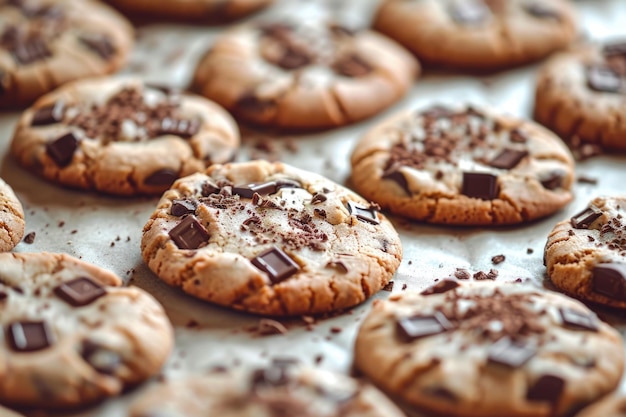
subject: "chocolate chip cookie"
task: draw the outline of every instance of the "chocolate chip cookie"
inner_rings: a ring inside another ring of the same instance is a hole
[[[626,42],[610,42],[603,45],[585,45],[569,52],[560,54],[550,59],[539,72],[535,97],[534,117],[538,121],[554,131],[575,148],[587,145],[626,152],[626,120],[623,116],[626,111]]]
[[[23,208],[17,197],[9,185],[0,178],[0,252],[4,252],[9,251],[19,243],[24,234],[24,229],[25,225]]]
[[[188,417],[203,417],[209,415],[224,417],[247,416],[345,417],[404,417],[403,413],[376,388],[343,375],[301,365],[291,359],[275,359],[270,365],[251,369],[219,369],[211,373],[174,381],[169,381],[151,390],[132,405],[129,417],[145,417],[157,415],[163,417],[183,416]]]
[[[133,43],[133,29],[125,18],[103,3],[88,0],[12,0],[0,2],[0,108],[16,108],[30,104],[40,96],[69,81],[87,77],[113,73],[125,64]]]
[[[239,134],[236,124],[224,109],[202,97],[185,94],[166,86],[146,84],[137,78],[102,78],[78,81],[68,84],[42,98],[22,115],[15,132],[11,148],[13,154],[23,166],[37,173],[50,181],[71,187],[118,195],[159,194],[171,186],[175,179],[203,169],[212,163],[222,163],[231,160],[239,144]]]
[[[577,417],[626,417],[626,397],[616,395],[612,395],[586,408],[575,416]]]
[[[325,128],[343,125],[372,116],[393,103],[403,96],[412,84],[418,70],[418,64],[410,54],[390,39],[369,30],[357,31],[338,25],[311,18],[305,21],[285,20],[244,25],[224,33],[202,59],[197,68],[194,79],[194,89],[225,107],[241,120],[255,124],[288,128]]]
[[[626,196],[617,197],[598,197],[591,201],[587,207],[569,219],[558,223],[548,237],[544,257],[549,277],[558,288],[575,297],[613,307],[626,308]]]
[[[396,40],[415,53],[420,60],[428,64],[474,70],[494,70],[523,64],[540,59],[567,46],[576,37],[576,28],[573,10],[569,2],[564,0],[385,0],[375,16],[374,28]]]
[[[224,23],[225,20],[230,20],[242,17],[262,9],[273,3],[274,0],[108,0],[108,2],[120,10],[131,15],[138,17],[144,17],[148,16],[162,19],[220,23]]]
[[[401,113],[370,130],[357,144],[351,158],[353,185],[358,192],[392,212],[417,220],[433,223],[460,225],[500,225],[527,222],[553,213],[571,201],[574,170],[573,158],[565,145],[553,134],[535,123],[469,106],[455,108],[435,106],[418,111]]]
[[[602,397],[618,386],[624,366],[624,347],[620,334],[610,326],[602,322],[584,305],[565,296],[528,285],[509,283],[476,283],[463,285],[455,281],[443,281],[423,292],[405,292],[374,303],[373,309],[360,327],[355,346],[355,365],[380,388],[419,408],[450,416],[473,417],[563,416]]]
[[[116,275],[63,254],[41,253],[0,253],[0,336],[0,391],[0,402],[9,406],[56,408],[78,407],[119,394],[126,388],[137,384],[156,374],[168,356],[173,344],[172,328],[162,308],[150,295],[135,287],[122,287],[122,282]]]
[[[280,316],[322,313],[348,308],[360,303],[385,286],[399,265],[402,252],[398,235],[389,221],[378,211],[378,207],[343,187],[321,176],[280,163],[256,161],[212,166],[204,173],[198,173],[179,180],[163,196],[151,218],[145,226],[141,245],[143,258],[153,272],[164,281],[196,297],[218,304],[255,313]]]

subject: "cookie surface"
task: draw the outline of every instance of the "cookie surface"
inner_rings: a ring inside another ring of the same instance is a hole
[[[243,121],[263,125],[297,129],[333,127],[343,125],[369,117],[387,107],[403,96],[411,85],[420,67],[409,53],[390,39],[369,30],[354,31],[344,27],[314,19],[303,21],[286,21],[279,23],[263,23],[244,25],[226,32],[215,42],[212,48],[201,60],[196,70],[193,83],[195,90],[222,105]]]
[[[374,127],[356,144],[351,159],[353,184],[358,193],[394,213],[425,222],[460,225],[499,225],[525,222],[551,214],[571,201],[574,172],[573,159],[567,147],[552,133],[534,123],[509,116],[500,115],[490,110],[469,107],[455,109],[436,106],[417,112],[403,112]]]
[[[575,38],[576,30],[572,7],[567,1],[561,0],[386,0],[381,5],[374,19],[374,28],[396,40],[415,53],[420,60],[432,65],[478,70],[493,70],[522,64],[542,58],[557,50],[564,48]]]
[[[35,105],[24,112],[15,131],[11,148],[13,154],[23,166],[51,181],[67,186],[119,195],[160,194],[170,186],[176,178],[201,170],[212,163],[222,163],[231,160],[239,144],[238,128],[226,111],[214,103],[202,97],[184,94],[162,86],[146,84],[135,78],[103,78],[78,81],[68,84],[41,98]]]
[[[206,21],[218,23],[223,23],[223,20],[229,20],[239,18],[264,8],[271,4],[275,0],[108,0],[108,2],[116,7],[123,12],[142,17],[149,16],[160,18],[197,21]]]
[[[41,253],[0,253],[0,324],[3,336],[0,340],[0,403],[12,406],[59,408],[77,407],[120,394],[123,389],[141,382],[157,373],[168,356],[173,344],[173,333],[169,321],[162,308],[150,295],[135,287],[122,287],[122,282],[116,275],[63,254]]]
[[[0,178],[0,252],[5,252],[10,250],[18,244],[24,235],[24,229],[25,225],[23,208],[17,197],[9,185]]]
[[[553,283],[560,289],[576,297],[613,307],[626,308],[626,196],[617,197],[599,197],[592,200],[588,206],[570,219],[558,223],[548,237],[544,257],[548,275]]]
[[[566,141],[577,147],[580,142],[597,145],[603,148],[626,151],[626,120],[622,117],[626,109],[626,42],[611,42],[604,45],[586,45],[566,53],[559,54],[548,61],[539,72],[536,89],[534,115],[535,119],[557,133]]]
[[[320,313],[347,308],[360,303],[382,288],[390,279],[399,265],[402,252],[398,235],[389,221],[361,197],[323,177],[282,164],[256,161],[212,166],[205,172],[180,179],[163,196],[151,218],[145,226],[142,241],[142,255],[151,270],[164,281],[198,298],[240,310],[269,315],[294,315]]]
[[[622,396],[612,395],[584,409],[583,411],[576,415],[576,417],[626,417],[626,397]]]
[[[145,417],[157,415],[161,417],[203,417],[207,415],[217,415],[225,417],[261,417],[284,416],[313,417],[403,417],[403,413],[381,393],[377,389],[346,376],[319,369],[307,367],[285,360],[275,360],[272,364],[252,369],[222,370],[208,374],[175,381],[171,381],[154,388],[131,406],[130,417]]]
[[[581,303],[560,294],[521,284],[478,283],[462,285],[455,281],[445,280],[421,293],[405,292],[374,303],[373,309],[360,327],[355,346],[355,365],[383,390],[417,407],[450,416],[476,417],[523,416],[561,416],[600,398],[614,389],[620,381],[624,363],[624,347],[619,333],[599,319]]]
[[[0,108],[11,108],[22,107],[29,104],[42,95],[67,82],[81,78],[113,73],[125,64],[133,43],[133,29],[125,18],[106,5],[90,0],[77,2],[73,0],[25,0],[3,2],[0,6]]]

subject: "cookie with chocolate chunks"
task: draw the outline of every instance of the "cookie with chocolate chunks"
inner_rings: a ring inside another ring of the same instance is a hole
[[[173,345],[173,332],[169,321],[160,304],[144,291],[135,287],[123,287],[121,279],[112,273],[64,254],[42,253],[0,253],[0,326],[4,337],[0,339],[0,403],[10,406],[54,409],[79,407],[118,395],[125,389],[135,385],[155,375],[168,357]]]
[[[21,0],[0,2],[0,108],[20,108],[30,104],[44,94],[63,84],[77,79],[114,73],[125,64],[133,44],[134,32],[132,26],[124,17],[108,6],[92,0]]]
[[[399,237],[392,225],[379,211],[378,207],[345,188],[321,176],[280,163],[254,161],[211,166],[208,170],[178,180],[170,190],[166,191],[144,229],[141,246],[143,258],[149,267],[160,279],[200,299],[239,310],[268,315],[283,316],[324,313],[352,307],[362,302],[384,287],[398,268],[402,254]]]
[[[541,59],[556,51],[564,49],[576,38],[576,24],[572,5],[567,0],[384,0],[375,15],[373,25],[375,29],[394,39],[412,51],[424,64],[478,71],[491,71],[524,64]]]
[[[324,370],[307,366],[290,361],[275,360],[270,364],[253,368],[237,369],[222,369],[218,371],[167,382],[156,386],[144,394],[131,405],[129,417],[168,416],[203,417],[209,415],[218,415],[222,417],[255,416],[342,417],[401,417],[405,415],[383,394],[372,386],[347,376]]]
[[[420,110],[398,114],[371,129],[356,145],[351,158],[352,170],[352,182],[357,192],[395,214],[430,223],[458,225],[500,225],[522,223],[546,216],[563,207],[573,199],[574,163],[571,153],[558,137],[535,123],[501,114],[487,108],[431,106]]]
[[[606,196],[595,198],[585,207],[571,217],[557,224],[549,235],[545,248],[544,259],[548,275],[557,288],[577,298],[617,308],[626,308],[626,196]]]
[[[620,334],[581,303],[560,294],[526,284],[484,282],[443,286],[420,293],[408,291],[393,295],[387,300],[376,300],[372,310],[362,323],[355,342],[355,366],[382,390],[421,410],[427,410],[439,415],[463,417],[505,416],[512,417],[559,417],[567,415],[603,397],[619,385],[624,366],[624,347]]]
[[[4,252],[9,251],[19,243],[24,234],[25,222],[23,209],[21,204],[11,187],[0,178],[0,252]]]
[[[160,85],[145,83],[137,78],[127,77],[82,80],[70,83],[46,95],[22,114],[15,131],[11,148],[13,155],[24,167],[37,173],[48,180],[66,186],[117,195],[161,194],[178,178],[206,168],[210,163],[223,163],[232,160],[239,145],[239,133],[235,122],[225,110],[218,105],[202,97],[188,94]]]
[[[199,63],[194,76],[193,88],[201,94],[221,104],[243,122],[292,129],[326,128],[345,125],[374,115],[401,98],[411,86],[419,70],[416,60],[402,47],[384,36],[368,30],[354,30],[318,19],[308,17],[304,20],[291,19],[278,22],[270,21],[239,26],[222,34]]]
[[[581,159],[601,152],[602,149],[626,151],[626,124],[623,119],[626,108],[626,39],[617,39],[601,44],[588,44],[558,55],[549,60],[540,70],[538,75],[535,95],[534,116],[536,120],[555,132],[580,153]]]

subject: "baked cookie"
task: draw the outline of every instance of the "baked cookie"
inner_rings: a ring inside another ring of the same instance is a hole
[[[422,292],[405,292],[392,296],[386,301],[378,300],[359,330],[355,346],[355,365],[383,390],[415,406],[447,416],[476,417],[553,417],[562,416],[600,398],[618,386],[622,374],[624,362],[624,347],[619,332],[602,322],[581,303],[561,295],[528,285],[509,283],[478,283],[462,285],[455,281],[445,280]]]
[[[499,225],[525,222],[546,216],[558,210],[571,201],[574,167],[572,156],[567,148],[555,135],[534,123],[496,113],[490,110],[471,107],[453,108],[434,106],[418,112],[404,112],[371,129],[357,144],[351,158],[353,185],[359,193],[394,213],[420,221],[458,225]]]
[[[288,20],[277,23],[256,23],[240,26],[225,33],[213,44],[212,48],[201,60],[196,70],[193,85],[195,90],[224,106],[239,119],[256,124],[286,128],[325,128],[343,125],[369,117],[389,106],[403,96],[412,84],[420,66],[410,54],[390,39],[369,30],[354,31],[342,26],[311,18],[305,21]]]
[[[346,376],[315,368],[303,366],[292,360],[282,359],[275,359],[270,365],[253,369],[238,369],[234,370],[220,369],[211,373],[174,381],[169,381],[151,390],[131,406],[130,417],[147,417],[151,416],[170,417],[202,417],[206,416],[235,417],[251,416],[258,417],[286,416],[309,417],[404,417],[403,413],[377,389]]]
[[[108,2],[123,12],[139,17],[145,17],[147,16],[172,20],[181,20],[220,23],[239,18],[255,12],[264,8],[271,4],[275,0],[108,0]]]
[[[572,6],[565,0],[385,0],[376,13],[373,25],[375,29],[391,37],[415,53],[419,59],[427,64],[473,70],[494,70],[523,64],[537,60],[565,47],[572,42],[576,35],[576,25]]]
[[[173,330],[162,308],[150,295],[135,287],[122,287],[122,282],[116,275],[63,254],[41,253],[0,253],[0,403],[12,406],[55,408],[77,407],[120,394],[123,389],[141,382],[157,373],[168,356],[173,344]]]
[[[151,218],[145,226],[141,245],[143,258],[153,272],[168,284],[179,287],[193,296],[218,304],[255,313],[278,316],[323,313],[350,307],[360,303],[385,286],[399,265],[402,252],[399,237],[391,224],[376,207],[349,190],[321,176],[280,163],[256,161],[212,166],[204,173],[199,173],[180,179],[164,194]]]
[[[626,308],[626,197],[598,197],[591,201],[588,207],[567,220],[558,223],[548,237],[545,249],[544,260],[550,280],[560,289],[575,297],[613,307]]]
[[[626,397],[613,395],[606,398],[584,409],[583,411],[576,415],[576,417],[626,417]]]
[[[106,5],[90,0],[11,0],[0,3],[0,108],[11,108],[22,107],[31,103],[40,96],[69,81],[86,77],[113,73],[125,64],[133,43],[133,29],[125,18]]]
[[[0,252],[10,251],[14,247],[20,242],[24,234],[24,229],[25,225],[23,208],[11,187],[0,178]]]
[[[24,112],[16,128],[11,148],[13,154],[23,166],[49,180],[63,185],[118,195],[159,194],[171,186],[175,179],[203,169],[212,163],[221,163],[231,160],[239,144],[239,134],[235,122],[221,107],[203,97],[187,95],[163,86],[146,84],[136,78],[102,78],[78,81],[65,85],[37,101],[34,106]]]
[[[582,143],[594,144],[604,148],[622,151],[626,151],[626,121],[623,116],[626,111],[626,42],[601,45],[585,45],[569,52],[560,54],[549,60],[539,72],[536,89],[534,115],[535,119],[554,131],[566,141],[577,147]]]

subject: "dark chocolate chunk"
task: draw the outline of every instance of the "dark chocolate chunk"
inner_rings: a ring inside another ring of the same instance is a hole
[[[373,68],[370,64],[358,55],[354,54],[350,54],[339,59],[332,65],[333,70],[337,73],[344,76],[349,77],[356,78],[365,76],[372,72]]]
[[[274,247],[265,251],[254,258],[251,261],[253,265],[268,274],[271,282],[275,284],[285,280],[299,271],[300,267],[291,257],[278,247]]]
[[[565,176],[565,172],[561,170],[553,170],[545,174],[540,176],[539,180],[541,184],[545,189],[550,190],[554,190],[561,187],[563,183]]]
[[[348,209],[351,215],[356,216],[358,220],[374,224],[379,224],[380,222],[377,215],[378,211],[373,208],[367,208],[360,205],[354,202],[350,201],[348,203]]]
[[[44,40],[40,38],[33,38],[17,43],[12,51],[12,53],[17,62],[22,65],[27,65],[32,63],[52,56],[52,54]]]
[[[506,148],[488,164],[494,168],[505,169],[509,170],[515,167],[528,155],[528,151],[522,150],[518,150]]]
[[[568,308],[560,308],[559,310],[564,326],[569,328],[573,328],[579,330],[586,330],[590,331],[597,332],[599,328],[598,325],[598,320],[596,315],[590,312],[584,312]]]
[[[491,12],[487,5],[481,0],[469,0],[471,1],[455,2],[450,10],[450,15],[455,22],[464,25],[475,25],[483,23],[487,21],[491,14]]]
[[[99,35],[89,34],[80,36],[79,39],[82,43],[90,49],[98,54],[103,60],[108,60],[115,54],[116,50],[108,36],[103,34]]]
[[[593,290],[597,293],[618,300],[626,300],[626,264],[618,263],[600,263],[595,266],[592,273],[593,281]]]
[[[553,19],[559,21],[562,19],[560,12],[542,2],[534,1],[526,4],[523,7],[526,12],[531,15],[538,18],[543,19]]]
[[[255,183],[246,185],[238,186],[233,187],[232,192],[244,198],[252,198],[254,195],[256,193],[262,196],[277,193],[277,184],[273,181],[262,183]]]
[[[432,286],[428,288],[421,292],[421,295],[428,295],[439,294],[447,292],[456,288],[461,285],[457,282],[449,279],[445,279]]]
[[[603,48],[603,52],[604,56],[608,57],[619,56],[626,56],[626,42],[617,42],[613,43],[606,44]]]
[[[493,200],[498,196],[497,181],[497,176],[488,173],[468,172],[463,172],[463,180],[461,193],[469,197],[487,200]]]
[[[156,171],[152,173],[152,174],[145,178],[144,183],[145,185],[154,186],[171,186],[178,177],[178,173],[168,168],[164,168]]]
[[[404,341],[409,342],[419,338],[430,336],[445,332],[453,328],[452,325],[442,312],[435,312],[434,315],[426,316],[415,316],[398,319],[396,323],[396,330],[399,337]]]
[[[565,380],[559,376],[546,374],[540,377],[528,390],[526,394],[526,399],[530,401],[541,402],[548,402],[555,405],[559,400],[565,386]]]
[[[291,70],[295,70],[307,66],[311,64],[312,60],[308,53],[304,50],[287,45],[284,45],[283,54],[274,63],[284,69]]]
[[[204,227],[197,220],[194,215],[191,215],[186,217],[176,226],[169,232],[169,236],[180,249],[196,249],[208,242],[210,236]]]
[[[9,343],[12,349],[17,352],[29,352],[41,350],[50,347],[54,342],[54,337],[52,332],[48,325],[45,321],[22,321],[13,323],[8,326],[7,333]]]
[[[25,235],[23,241],[28,244],[30,244],[34,243],[36,236],[36,232],[31,232]]]
[[[311,204],[316,204],[321,203],[327,201],[328,197],[325,195],[320,193],[316,193],[312,198],[311,200]]]
[[[77,307],[88,305],[97,299],[105,295],[106,291],[103,286],[87,277],[80,277],[73,280],[65,282],[54,288],[55,294],[72,306]]]
[[[202,196],[207,197],[210,195],[214,194],[218,194],[221,190],[221,188],[216,185],[211,183],[207,181],[207,182],[203,183],[201,192]]]
[[[33,115],[31,122],[31,126],[37,126],[53,124],[61,122],[63,118],[64,114],[64,104],[61,100],[50,105],[38,108]]]
[[[158,135],[173,135],[181,137],[186,139],[190,138],[196,134],[199,130],[200,126],[200,122],[197,120],[175,119],[177,118],[165,117],[161,122],[160,127],[158,131]]]
[[[580,212],[571,218],[571,224],[573,228],[580,229],[588,229],[593,222],[600,217],[603,213],[600,209],[594,206],[589,206],[584,210]]]
[[[196,202],[188,199],[177,199],[172,201],[172,205],[170,209],[170,212],[172,215],[180,217],[186,214],[191,214],[195,213],[196,208]]]
[[[258,97],[252,93],[246,93],[239,98],[235,103],[235,107],[238,111],[248,113],[262,113],[266,111],[275,107],[275,102],[272,100],[265,99]]]
[[[599,92],[618,93],[621,89],[623,83],[620,75],[611,68],[603,65],[592,65],[587,67],[587,83],[590,88]]]
[[[113,375],[122,363],[122,359],[119,354],[109,349],[89,340],[85,340],[82,344],[81,351],[81,356],[93,369],[102,374],[109,375]]]
[[[62,136],[50,143],[46,144],[46,153],[55,161],[58,166],[63,167],[67,166],[71,161],[76,150],[77,150],[79,142],[78,138],[71,132]]]
[[[382,175],[382,179],[386,179],[391,180],[397,183],[407,194],[411,194],[409,189],[408,182],[405,177],[400,170],[401,166],[396,165],[392,165],[389,169],[385,170]]]
[[[530,359],[537,354],[537,350],[527,344],[517,343],[507,337],[504,337],[500,339],[489,348],[488,355],[488,362],[506,366],[512,368],[518,368],[525,364]]]

